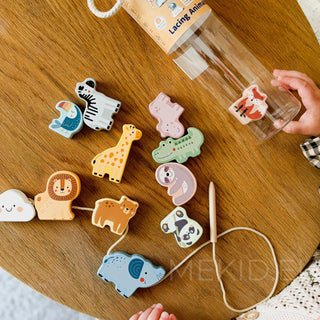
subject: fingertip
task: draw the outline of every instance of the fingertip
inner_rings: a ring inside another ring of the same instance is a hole
[[[170,320],[177,320],[177,319],[174,314],[170,314],[169,319]]]
[[[152,309],[152,312],[150,314],[148,319],[150,320],[154,320],[159,319],[159,318],[163,311],[163,307],[161,303],[158,303],[157,305],[156,303]]]
[[[273,71],[273,75],[276,76],[282,71],[279,69],[274,69]]]
[[[292,124],[289,122],[286,126],[282,128],[282,131],[289,134],[292,134],[294,130]]]
[[[288,123],[282,130],[283,131],[286,133],[291,134],[305,134],[305,129],[302,124],[298,121],[292,121]]]
[[[285,125],[285,123],[283,120],[279,119],[278,120],[274,122],[274,127],[277,129],[282,129],[283,132],[290,134],[305,134],[305,129],[302,124],[298,121],[292,121]]]
[[[161,320],[169,320],[169,314],[165,311],[163,312],[162,313],[160,319]]]
[[[140,316],[143,312],[141,310],[140,312],[136,314],[129,318],[131,319],[128,320],[139,320]]]
[[[150,315],[155,309],[155,306],[157,305],[154,305],[150,307],[143,312],[137,317],[139,318],[134,318],[133,320],[139,319],[141,315],[143,319],[147,319]]]
[[[274,123],[274,127],[277,129],[281,129],[283,127],[284,123],[284,121],[280,119],[276,120]]]
[[[282,131],[288,134],[295,134],[294,129],[293,129],[289,126],[287,126],[283,128]]]
[[[281,83],[286,82],[286,81],[285,77],[278,75],[277,78],[278,81],[281,85]]]

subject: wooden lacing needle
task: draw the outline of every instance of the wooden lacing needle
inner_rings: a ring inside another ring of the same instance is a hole
[[[217,234],[216,215],[216,207],[215,194],[215,190],[214,183],[212,182],[210,182],[209,187],[209,211],[210,231],[210,240],[212,243],[216,243],[217,241]]]
[[[210,232],[210,241],[212,244],[212,251],[213,259],[215,262],[215,247],[217,240],[217,233],[216,214],[216,203],[215,199],[216,199],[214,183],[210,181],[209,188],[209,212]]]

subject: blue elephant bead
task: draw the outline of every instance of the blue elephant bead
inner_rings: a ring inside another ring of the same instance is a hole
[[[114,252],[104,257],[102,264],[97,272],[98,276],[106,282],[114,282],[116,291],[124,297],[128,298],[139,288],[151,287],[160,281],[165,276],[165,271],[163,267],[159,266],[154,266],[149,260],[138,254],[130,255],[124,252]]]

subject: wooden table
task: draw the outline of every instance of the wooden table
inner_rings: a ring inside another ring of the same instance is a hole
[[[0,7],[1,71],[1,150],[0,191],[15,188],[24,192],[30,197],[44,191],[48,177],[55,171],[68,170],[78,174],[82,183],[82,192],[73,205],[93,207],[96,200],[106,197],[118,199],[124,194],[141,203],[137,214],[131,222],[129,235],[116,249],[132,253],[139,253],[168,270],[183,259],[193,249],[180,249],[172,236],[162,233],[158,223],[174,208],[166,190],[153,179],[157,164],[152,160],[151,152],[161,140],[155,128],[156,120],[148,113],[148,105],[162,90],[186,109],[181,119],[185,126],[198,127],[206,137],[201,156],[188,161],[187,165],[197,177],[198,189],[194,198],[183,207],[205,228],[199,243],[209,240],[208,199],[207,193],[209,181],[214,181],[217,189],[218,233],[236,225],[256,228],[266,234],[274,245],[281,269],[278,291],[285,287],[303,268],[318,245],[320,232],[319,197],[317,193],[320,173],[306,162],[298,147],[305,137],[280,134],[260,146],[255,145],[250,132],[224,112],[213,112],[209,95],[199,84],[188,79],[174,63],[123,10],[109,20],[98,19],[89,12],[85,1],[4,1]],[[106,284],[95,275],[107,250],[119,237],[106,228],[100,229],[91,225],[91,213],[77,211],[73,222],[33,220],[27,223],[0,223],[0,265],[14,276],[49,297],[72,308],[102,319],[123,319],[159,301],[180,319],[227,319],[235,315],[224,307],[211,259],[211,248],[205,248],[175,274],[159,285],[148,289],[140,289],[127,301],[113,290],[113,284]],[[276,67],[303,71],[320,83],[320,49],[307,21],[295,0],[239,1],[211,1],[207,1],[222,20],[270,71]],[[266,244],[254,235],[246,232],[236,232],[218,241],[217,254],[230,302],[241,309],[265,297],[270,290],[274,280],[273,262]],[[58,115],[54,107],[59,100],[69,100],[84,106],[74,91],[77,82],[82,81],[87,77],[93,77],[98,83],[97,90],[123,102],[111,131],[96,132],[86,127],[70,141],[48,129],[48,124]],[[142,140],[134,142],[121,185],[91,176],[91,162],[94,155],[117,143],[124,123],[134,123],[143,133]],[[102,1],[96,5],[103,9]]]

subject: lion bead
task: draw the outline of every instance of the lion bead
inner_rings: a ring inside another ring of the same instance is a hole
[[[72,220],[75,216],[71,209],[71,205],[73,200],[77,198],[80,192],[81,188],[81,183],[79,177],[75,174],[71,172],[67,171],[60,171],[56,172],[49,177],[47,184],[46,191],[35,196],[35,207],[37,211],[38,217],[41,220]]]

